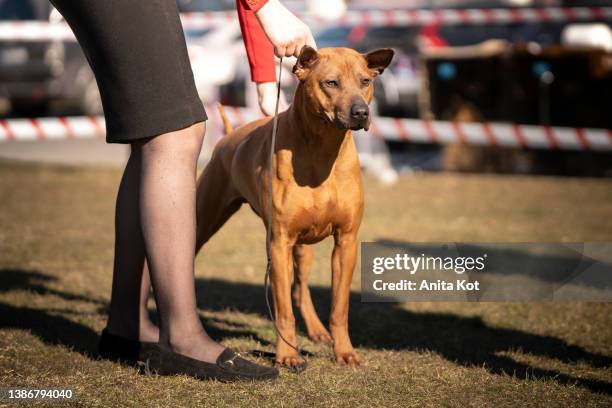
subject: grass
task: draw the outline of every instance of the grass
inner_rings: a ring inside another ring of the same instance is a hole
[[[359,273],[355,275],[351,305],[351,335],[364,362],[357,370],[335,367],[328,348],[315,345],[300,335],[301,345],[310,353],[308,370],[299,376],[283,370],[279,382],[259,384],[225,384],[198,381],[185,377],[160,378],[143,376],[135,369],[95,358],[95,347],[99,331],[104,327],[110,290],[113,253],[113,207],[120,171],[112,169],[37,166],[0,162],[0,387],[73,387],[79,406],[319,406],[323,407],[420,406],[565,406],[612,406],[612,306],[608,304],[496,303],[449,303],[363,304],[359,302]],[[397,241],[612,241],[612,183],[608,180],[474,175],[424,174],[402,178],[397,186],[384,187],[366,178],[366,212],[361,234],[361,240],[390,239]],[[201,317],[215,337],[240,350],[273,350],[274,331],[265,316],[262,279],[265,265],[264,231],[260,221],[244,207],[202,251],[196,262],[196,286]],[[312,278],[314,298],[321,315],[326,317],[329,301],[329,241],[318,245]]]

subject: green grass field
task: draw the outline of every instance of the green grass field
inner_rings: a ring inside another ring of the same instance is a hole
[[[334,366],[330,350],[307,341],[301,326],[300,344],[310,353],[308,370],[298,376],[283,370],[279,382],[226,384],[203,382],[184,377],[145,377],[135,369],[95,358],[97,335],[104,326],[110,291],[113,254],[113,206],[121,171],[113,169],[38,166],[0,162],[0,387],[71,387],[79,406],[225,406],[326,407],[549,406],[612,407],[612,304],[494,303],[473,304],[463,303],[364,304],[359,302],[359,272],[355,273],[350,320],[352,337],[364,363],[356,370]],[[391,239],[397,241],[612,241],[612,183],[608,180],[478,175],[426,174],[402,177],[397,186],[384,187],[366,178],[366,210],[360,240]],[[244,207],[200,253],[196,263],[196,283],[201,317],[215,338],[242,351],[257,350],[273,351],[274,331],[265,314],[263,279],[265,264],[263,224]],[[312,279],[313,293],[320,314],[326,319],[329,301],[329,240],[318,245]]]

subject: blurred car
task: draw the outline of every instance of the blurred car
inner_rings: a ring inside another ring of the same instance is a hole
[[[422,85],[421,66],[419,52],[422,47],[465,46],[475,45],[491,39],[504,40],[513,44],[535,43],[542,47],[548,47],[562,43],[562,35],[568,23],[560,22],[543,22],[541,23],[456,25],[434,26],[381,26],[347,25],[325,27],[316,32],[315,36],[319,47],[348,47],[364,52],[384,47],[390,47],[396,51],[396,56],[389,68],[376,84],[375,95],[378,114],[383,116],[408,117],[419,117],[419,95]]]
[[[100,114],[102,109],[95,79],[77,42],[73,40],[33,40],[17,39],[0,41],[0,96],[17,109],[21,108],[42,110],[52,101],[60,101],[73,105],[86,114]],[[0,0],[0,23],[9,23],[13,21],[39,21],[48,22],[61,20],[59,14],[53,9],[48,0]]]
[[[586,7],[609,6],[611,0],[350,0],[350,5],[351,9],[367,10],[376,9],[462,9],[494,8],[511,8],[540,7]]]
[[[229,83],[242,80],[238,72],[239,61],[245,57],[241,38],[240,29],[238,22],[232,22],[203,30],[186,30],[185,32],[192,69],[197,90],[202,99],[208,101],[218,100],[218,88]]]
[[[4,99],[16,111],[28,110],[40,114],[45,112],[51,103],[63,113],[97,115],[103,112],[102,106],[95,78],[76,40],[24,40],[0,40],[0,99]],[[185,29],[186,40],[197,88],[203,100],[218,100],[219,89],[232,83],[244,84],[247,75],[241,63],[245,58],[239,26],[237,21],[213,27]],[[62,17],[50,4],[48,0],[0,0],[0,22],[23,21],[62,22]],[[180,12],[220,11],[235,9],[235,2],[231,0],[177,0]],[[244,89],[235,99],[244,100]]]
[[[214,11],[229,11],[235,9],[235,0],[177,0],[177,5],[180,13],[184,13],[191,12]]]
[[[521,43],[534,42],[544,46],[559,44],[561,41],[561,34],[566,23],[558,23],[538,22],[540,23],[516,24],[487,24],[466,26],[462,25],[451,25],[438,28],[438,35],[446,41],[449,46],[459,46],[474,45],[490,39],[496,39],[505,40],[511,43]]]
[[[241,106],[258,109],[254,86],[250,80],[250,73],[238,19],[202,29],[195,26],[186,25],[185,34],[196,87],[201,98],[208,103],[218,101],[224,105]],[[229,10],[235,10],[235,0],[217,0],[210,3],[204,0],[178,0],[177,4],[180,12],[184,13]],[[291,79],[291,58],[285,58],[283,66],[283,85],[286,92],[291,92],[294,85]]]
[[[556,45],[548,47],[542,47],[533,43],[513,45],[504,41],[491,40],[481,45],[465,47],[450,47],[430,52],[424,63],[427,68],[431,113],[434,118],[445,120],[492,121],[511,122],[527,124],[576,127],[611,128],[612,124],[609,113],[605,108],[612,103],[612,54],[602,49]]]

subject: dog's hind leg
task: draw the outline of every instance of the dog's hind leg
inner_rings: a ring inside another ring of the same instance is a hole
[[[293,294],[294,302],[299,309],[306,326],[309,338],[315,342],[329,344],[332,339],[330,334],[322,323],[316,312],[308,285],[308,276],[312,266],[313,252],[313,247],[309,245],[297,245],[293,247],[294,263],[294,267],[296,280],[294,285]]]
[[[196,241],[196,255],[201,248],[225,223],[241,206],[245,201],[234,190],[229,181],[229,177],[224,170],[220,162],[213,158],[201,175],[197,183],[196,204],[196,216],[197,220]]]

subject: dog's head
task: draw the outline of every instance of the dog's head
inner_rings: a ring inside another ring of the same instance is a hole
[[[362,128],[368,130],[370,122],[370,114],[368,105],[373,98],[373,79],[382,73],[392,60],[394,53],[392,49],[380,49],[364,55],[347,48],[325,48],[318,51],[308,46],[304,46],[292,70],[301,83],[304,93],[306,109],[336,128],[357,130]]]

